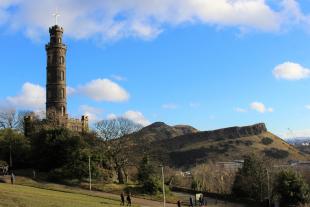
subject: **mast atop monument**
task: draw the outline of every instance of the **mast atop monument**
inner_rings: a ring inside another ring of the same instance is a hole
[[[57,8],[55,12],[56,13],[51,14],[54,16],[55,20],[55,25],[58,25],[58,17],[62,16],[58,13]]]

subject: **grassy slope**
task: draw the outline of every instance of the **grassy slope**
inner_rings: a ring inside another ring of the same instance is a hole
[[[238,159],[242,159],[246,155],[253,153],[265,155],[265,150],[270,150],[273,148],[288,152],[288,156],[277,160],[283,162],[290,160],[305,160],[310,159],[308,155],[304,154],[278,137],[269,132],[266,132],[259,135],[239,138],[235,139],[213,140],[204,140],[184,145],[184,146],[176,151],[177,152],[178,160],[182,163],[181,157],[186,156],[190,161],[190,155],[201,161],[211,160],[216,161],[230,161]],[[266,145],[261,142],[261,140],[266,137],[270,138],[274,141],[270,144]]]
[[[51,207],[49,206],[58,207],[64,207],[62,206],[71,207],[98,207],[108,207],[119,206],[119,202],[114,200],[97,197],[79,194],[78,193],[62,192],[31,187],[16,185],[4,184],[0,184],[0,207],[13,207],[17,206],[30,207]]]

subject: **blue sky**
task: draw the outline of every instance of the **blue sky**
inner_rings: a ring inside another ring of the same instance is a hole
[[[281,1],[245,0],[178,0],[143,1],[139,0],[117,1],[108,0],[104,1],[94,0],[89,1],[75,0],[58,1],[18,0],[0,0],[0,56],[2,77],[0,95],[1,105],[38,111],[44,109],[45,97],[44,93],[46,58],[44,46],[49,40],[48,27],[54,24],[52,14],[56,7],[61,15],[58,23],[65,28],[64,41],[68,47],[67,60],[67,83],[69,87],[68,107],[70,115],[76,117],[86,113],[94,120],[117,116],[124,116],[144,125],[156,121],[162,121],[172,125],[179,124],[189,124],[201,130],[208,130],[225,127],[265,122],[269,130],[283,136],[310,136],[310,49],[310,1],[285,0]],[[288,127],[293,131],[288,134]]]

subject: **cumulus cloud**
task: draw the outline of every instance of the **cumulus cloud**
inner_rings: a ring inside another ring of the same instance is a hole
[[[108,114],[107,119],[110,120],[118,118],[116,114],[112,113],[110,114]]]
[[[259,102],[254,102],[250,104],[250,107],[251,109],[256,111],[260,113],[272,112],[274,111],[273,108],[269,107],[267,108],[263,103]]]
[[[112,75],[111,78],[117,81],[125,81],[128,79],[126,77],[119,75]]]
[[[67,94],[68,96],[73,95],[76,93],[76,89],[72,87],[68,86],[67,87]]]
[[[128,37],[136,37],[146,39],[154,38],[158,35],[168,26],[174,26],[188,24],[203,24],[214,25],[218,27],[236,27],[242,30],[247,29],[251,29],[263,31],[276,31],[280,29],[286,16],[296,19],[299,14],[299,20],[303,13],[296,13],[294,8],[299,8],[297,1],[291,0],[285,0],[289,3],[276,3],[283,9],[280,11],[276,11],[264,0],[174,0],[129,0],[125,1],[115,0],[91,0],[87,1],[83,0],[45,0],[43,4],[41,0],[5,0],[0,2],[0,15],[3,14],[6,24],[12,28],[23,30],[30,37],[36,38],[46,32],[46,28],[54,23],[51,15],[57,7],[61,14],[60,23],[65,29],[68,36],[79,39],[93,37],[105,40],[113,40]]]
[[[310,75],[310,69],[304,67],[297,63],[290,62],[286,62],[282,64],[276,66],[273,71],[273,75],[278,79],[293,80],[298,80],[308,78]]]
[[[162,107],[163,109],[167,109],[171,110],[179,108],[178,107],[178,105],[173,103],[166,103],[168,104],[163,104]]]
[[[88,116],[89,120],[95,122],[93,121],[97,121],[101,118],[103,111],[102,109],[86,105],[81,105],[79,108],[79,109],[83,114],[84,115]]]
[[[288,130],[290,131],[280,133],[280,136],[285,139],[294,138],[299,138],[310,137],[310,129],[304,129],[300,130]]]
[[[143,126],[146,126],[150,124],[150,121],[147,119],[145,117],[142,112],[131,110],[129,110],[122,115],[120,116],[115,115],[117,114],[112,113],[107,116],[107,119],[115,119],[119,117],[124,118],[125,118]]]
[[[129,98],[129,93],[124,89],[116,83],[108,79],[96,79],[84,85],[78,87],[77,89],[78,93],[82,94],[94,100],[99,101],[120,102],[127,101]]]
[[[16,108],[34,110],[39,110],[44,108],[46,99],[45,94],[45,90],[46,89],[41,86],[27,82],[23,84],[21,93],[15,96],[10,96],[6,98],[5,102],[11,106]]]
[[[133,121],[134,122],[138,124],[141,124],[142,126],[146,126],[150,124],[150,121],[146,119],[142,113],[138,111],[134,111],[130,110],[124,113],[123,117]]]
[[[234,109],[236,112],[243,113],[247,112],[247,109],[242,108],[238,107],[237,107]]]

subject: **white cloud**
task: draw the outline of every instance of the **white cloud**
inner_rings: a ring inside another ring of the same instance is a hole
[[[306,105],[305,108],[309,110],[310,110],[310,104],[308,105]]]
[[[82,86],[78,87],[78,93],[82,94],[88,97],[97,101],[101,101],[120,102],[126,101],[130,98],[128,92],[116,83],[108,79],[96,79]]]
[[[118,75],[112,75],[111,78],[117,81],[126,81],[127,79],[128,78]]]
[[[67,94],[68,96],[73,95],[76,93],[76,89],[72,87],[68,86],[67,87]]]
[[[39,110],[45,108],[45,103],[46,99],[45,94],[45,90],[42,86],[26,82],[27,83],[23,84],[21,93],[15,96],[11,96],[7,97],[5,101],[13,107],[23,109],[35,110]]]
[[[92,107],[87,105],[81,105],[79,108],[79,109],[83,114],[84,115],[88,116],[89,120],[93,122],[96,121],[98,121],[100,119],[103,112],[103,110],[99,108]]]
[[[283,20],[281,21],[285,22],[286,25],[300,25],[308,30],[309,30],[310,22],[310,15],[306,14],[303,13],[297,0],[282,0],[282,4],[281,2],[283,8],[282,15],[281,15]]]
[[[285,138],[283,139],[291,138],[295,138],[310,137],[310,129],[304,129],[300,130],[289,130],[286,132],[284,132],[280,133],[280,137]]]
[[[297,63],[290,62],[286,62],[282,64],[276,66],[273,71],[273,75],[278,79],[294,80],[298,80],[308,78],[310,75],[310,69],[304,67]]]
[[[146,119],[142,113],[138,111],[134,111],[130,110],[124,113],[123,117],[128,119],[138,124],[141,124],[142,126],[146,126],[150,124],[150,121]]]
[[[117,115],[113,113],[109,114],[108,114],[107,118],[108,120],[112,120],[117,118]]]
[[[237,107],[234,109],[236,112],[243,113],[247,112],[247,110],[243,108]]]
[[[166,103],[168,104],[163,104],[162,107],[163,109],[167,109],[171,110],[179,108],[178,107],[178,105],[173,103]]]
[[[269,107],[267,108],[263,103],[259,102],[254,102],[250,104],[250,107],[251,109],[256,111],[260,113],[271,112],[275,111],[274,110],[273,108]]]
[[[117,119],[119,117],[125,118],[143,126],[146,126],[150,124],[150,121],[144,117],[143,113],[142,113],[138,111],[130,110],[126,112],[121,116],[117,116],[116,114],[112,113],[107,116],[107,119],[111,120],[112,119]]]
[[[284,16],[283,11],[279,12],[272,9],[265,0],[176,0],[129,0],[125,1],[115,0],[91,0],[87,1],[83,0],[45,0],[43,4],[41,0],[5,0],[0,2],[0,14],[4,12],[6,21],[9,27],[22,30],[30,37],[36,38],[46,32],[48,26],[53,25],[53,18],[51,15],[57,7],[61,15],[59,22],[64,26],[67,35],[76,39],[95,37],[104,40],[117,39],[127,37],[136,37],[146,39],[154,38],[159,34],[168,26],[175,26],[187,23],[194,24],[205,24],[214,25],[220,27],[226,26],[240,28],[241,30],[250,29],[265,31],[277,31],[281,27]],[[282,4],[286,13],[293,12],[289,4]],[[14,6],[15,10],[9,10],[10,6]]]

